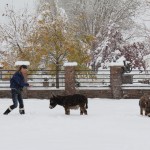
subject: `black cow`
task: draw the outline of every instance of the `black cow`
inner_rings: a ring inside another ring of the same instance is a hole
[[[63,106],[65,110],[65,114],[68,115],[70,115],[70,109],[78,109],[80,106],[80,115],[83,115],[83,112],[86,116],[87,114],[87,110],[86,110],[88,107],[88,102],[87,97],[83,96],[85,95],[77,94],[73,94],[75,95],[59,96],[55,96],[53,95],[50,99],[50,103],[49,108],[52,109],[57,105]]]

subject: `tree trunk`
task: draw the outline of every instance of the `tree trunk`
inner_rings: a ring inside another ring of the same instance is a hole
[[[59,88],[59,62],[57,62],[56,65],[56,88]]]

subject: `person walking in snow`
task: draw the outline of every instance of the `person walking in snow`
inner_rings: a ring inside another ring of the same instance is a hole
[[[27,72],[27,67],[26,65],[22,65],[18,68],[20,69],[14,73],[14,74],[10,80],[10,85],[12,97],[13,105],[10,106],[4,113],[4,115],[6,115],[10,113],[13,109],[17,108],[19,102],[19,113],[21,114],[25,114],[24,105],[23,101],[22,96],[23,87],[28,87],[29,85],[29,84],[25,82],[24,74],[28,73]]]

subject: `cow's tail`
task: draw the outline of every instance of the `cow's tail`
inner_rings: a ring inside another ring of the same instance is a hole
[[[88,109],[88,99],[86,99],[86,109]]]

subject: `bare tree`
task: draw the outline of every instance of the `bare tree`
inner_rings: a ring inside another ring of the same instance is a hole
[[[4,24],[1,24],[0,27],[0,37],[2,42],[6,43],[7,46],[6,51],[7,55],[9,55],[13,58],[8,60],[8,61],[12,62],[9,64],[13,65],[15,60],[20,59],[29,59],[29,48],[31,51],[31,42],[29,41],[29,37],[30,37],[33,31],[34,27],[34,21],[35,21],[34,17],[29,14],[28,15],[28,10],[26,9],[21,12],[17,12],[11,7],[7,4],[6,7],[5,11],[3,14],[3,18],[4,16],[7,20],[8,21]]]
[[[133,25],[132,15],[133,17],[136,13],[136,9],[137,11],[139,4],[138,0],[92,0],[77,0],[71,1],[61,0],[61,1],[66,9],[68,8],[69,12],[69,15],[74,21],[79,23],[82,27],[82,29],[81,30],[89,33],[96,36],[97,34],[102,33],[104,33],[108,23],[110,22],[110,20],[120,25],[122,29],[132,28],[131,27],[132,23]],[[102,34],[103,37],[104,34]]]

